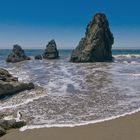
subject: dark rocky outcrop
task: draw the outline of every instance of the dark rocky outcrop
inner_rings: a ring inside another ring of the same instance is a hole
[[[6,134],[6,130],[0,126],[0,137]]]
[[[26,125],[26,122],[24,121],[17,121],[14,119],[10,120],[6,120],[2,119],[1,121],[0,119],[0,125],[3,129],[8,130],[14,128],[20,128]]]
[[[17,77],[13,77],[7,70],[0,68],[0,80],[3,81],[7,82],[14,81],[18,81],[18,78]]]
[[[26,90],[30,90],[35,88],[33,83],[22,83],[18,82],[18,78],[12,76],[7,70],[3,69],[0,68],[0,98],[2,98],[6,96],[10,96]]]
[[[14,119],[10,120],[6,120],[2,119],[0,121],[0,137],[6,134],[6,130],[15,129],[20,128],[26,125],[26,122],[21,120],[17,121]]]
[[[22,46],[17,45],[15,45],[14,44],[13,49],[9,55],[8,56],[6,60],[8,62],[14,63],[26,60],[31,60],[29,59],[31,58],[26,56],[24,50],[20,47]]]
[[[113,59],[111,50],[114,42],[114,38],[112,33],[111,32],[109,28],[109,23],[105,15],[106,14],[101,13],[97,13],[92,20],[88,25],[86,30],[85,37],[81,39],[80,43],[79,44],[75,50],[73,50],[70,61],[73,62],[95,62],[112,61]]]
[[[58,59],[59,57],[59,53],[57,49],[57,44],[56,46],[55,40],[51,40],[47,45],[45,50],[43,54],[43,58],[46,59]]]
[[[36,57],[35,55],[35,60],[42,60],[42,55],[37,55]]]

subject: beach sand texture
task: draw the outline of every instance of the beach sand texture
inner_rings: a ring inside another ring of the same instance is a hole
[[[71,128],[45,128],[41,129],[27,130],[23,132],[21,132],[18,130],[13,130],[8,132],[8,134],[0,138],[0,140],[140,140],[140,112],[137,113],[116,119],[100,123],[77,127]]]

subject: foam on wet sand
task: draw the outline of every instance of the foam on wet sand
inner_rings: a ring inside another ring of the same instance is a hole
[[[2,140],[16,140],[14,139],[21,140],[47,140],[45,139],[54,140],[139,140],[140,138],[140,132],[139,134],[140,126],[140,112],[137,112],[137,113],[129,115],[116,119],[99,123],[95,124],[86,125],[84,126],[80,126],[72,128],[66,128],[68,127],[62,128],[49,128],[39,129],[27,130],[23,132],[16,130],[9,131],[9,133],[3,137],[0,138]]]

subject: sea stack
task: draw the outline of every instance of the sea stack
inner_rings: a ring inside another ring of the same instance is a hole
[[[111,32],[109,27],[109,23],[105,14],[101,13],[97,13],[88,25],[86,30],[85,37],[81,39],[80,43],[79,44],[76,48],[77,49],[73,50],[70,61],[73,62],[98,62],[111,61],[113,60],[112,53],[111,49],[114,42],[114,38],[112,33]]]
[[[9,54],[7,59],[5,60],[8,62],[14,63],[26,60],[30,60],[30,58],[26,56],[24,50],[20,47],[22,46],[20,46],[16,44],[16,45],[13,46],[13,49],[10,54]]]
[[[43,54],[43,58],[46,59],[58,59],[59,57],[59,53],[57,49],[57,46],[55,40],[51,40],[47,45],[45,50]]]

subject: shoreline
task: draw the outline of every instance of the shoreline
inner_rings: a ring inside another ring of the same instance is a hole
[[[53,140],[78,140],[87,140],[85,139],[91,140],[95,139],[96,140],[139,140],[140,138],[140,132],[139,134],[140,126],[140,112],[138,112],[133,114],[124,116],[119,118],[103,122],[81,126],[74,127],[70,128],[66,127],[62,128],[44,128],[28,130],[22,132],[18,130],[11,130],[4,136],[0,138],[0,140],[16,140],[14,139],[21,140],[46,140],[46,139]]]
[[[105,122],[121,118],[122,117],[129,116],[127,115],[132,115],[139,112],[140,114],[140,108],[138,109],[137,109],[133,111],[119,115],[106,118],[105,119],[95,120],[83,123],[75,124],[61,124],[49,125],[48,127],[48,124],[44,125],[29,125],[29,126],[27,125],[19,129],[22,133],[23,132],[27,130],[39,129],[50,128],[71,128],[83,126],[92,125]]]

